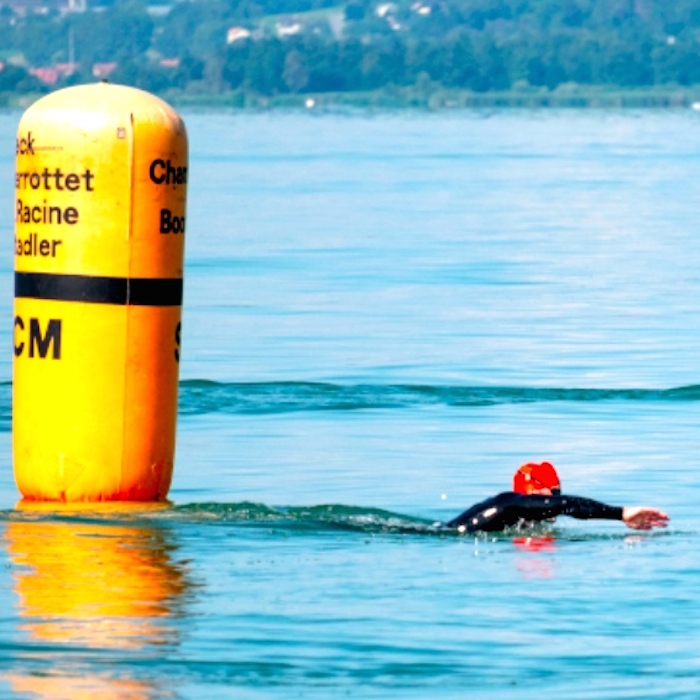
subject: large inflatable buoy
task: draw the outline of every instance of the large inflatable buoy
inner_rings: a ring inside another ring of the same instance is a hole
[[[132,88],[104,83],[63,89],[40,99],[25,112],[18,127],[16,152],[14,361],[13,366],[13,467],[18,488],[26,499],[59,501],[164,500],[172,478],[177,409],[188,152],[184,122],[169,105],[152,95]]]

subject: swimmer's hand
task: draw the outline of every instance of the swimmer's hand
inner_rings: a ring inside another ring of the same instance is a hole
[[[665,527],[670,519],[668,515],[657,509],[646,507],[623,507],[623,521],[630,528],[638,530],[649,530],[655,527]]]

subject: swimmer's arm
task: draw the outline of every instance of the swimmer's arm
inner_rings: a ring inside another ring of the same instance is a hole
[[[623,508],[609,505],[593,499],[578,496],[566,495],[554,495],[550,496],[527,496],[522,508],[531,509],[540,513],[540,519],[565,515],[578,519],[596,519],[623,520]]]
[[[549,517],[554,517],[558,515],[566,515],[579,519],[601,519],[622,520],[630,529],[649,530],[655,527],[665,527],[670,519],[668,515],[658,509],[646,507],[623,507],[611,506],[595,500],[576,496],[558,496],[544,497],[533,497],[529,503],[537,512],[542,508],[542,504],[536,501],[549,501],[551,510]]]

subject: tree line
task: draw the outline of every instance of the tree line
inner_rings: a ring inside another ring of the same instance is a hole
[[[17,14],[9,5],[0,8],[0,56],[5,66],[0,72],[0,91],[28,91],[40,88],[28,69],[73,61],[79,69],[63,78],[58,86],[92,80],[91,69],[97,63],[118,63],[110,79],[156,92],[179,91],[205,95],[235,91],[266,96],[408,88],[427,90],[436,87],[485,92],[533,88],[552,90],[571,85],[627,88],[700,85],[700,0],[483,0],[351,0],[341,7],[332,0],[192,0],[178,2],[164,15],[135,0],[101,0],[102,4],[82,13]],[[245,28],[251,35],[227,44],[227,30],[234,25]],[[286,37],[279,36],[279,27],[296,22],[299,31]]]

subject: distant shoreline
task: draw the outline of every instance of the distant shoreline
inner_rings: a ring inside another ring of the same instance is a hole
[[[309,110],[331,108],[394,110],[414,109],[418,110],[441,111],[460,109],[700,109],[700,86],[687,87],[663,86],[647,88],[622,89],[611,87],[560,86],[557,90],[528,89],[482,92],[436,88],[422,91],[413,86],[406,88],[387,88],[374,91],[354,92],[284,94],[268,96],[242,91],[194,94],[182,91],[166,91],[159,95],[177,108],[235,109],[259,111],[285,109],[302,109]],[[22,94],[6,93],[0,100],[0,107],[24,109],[44,95],[38,94]]]
[[[438,89],[421,94],[414,88],[379,89],[371,92],[350,92],[264,96],[237,91],[213,95],[195,95],[184,93],[163,93],[164,99],[179,107],[231,108],[260,110],[273,109],[301,109],[346,108],[392,110],[412,109],[436,111],[459,109],[481,109],[485,108],[524,109],[578,108],[582,109],[637,108],[692,108],[695,104],[700,110],[700,88],[678,88],[616,89],[612,88],[541,90],[515,90],[479,93],[468,91]]]

